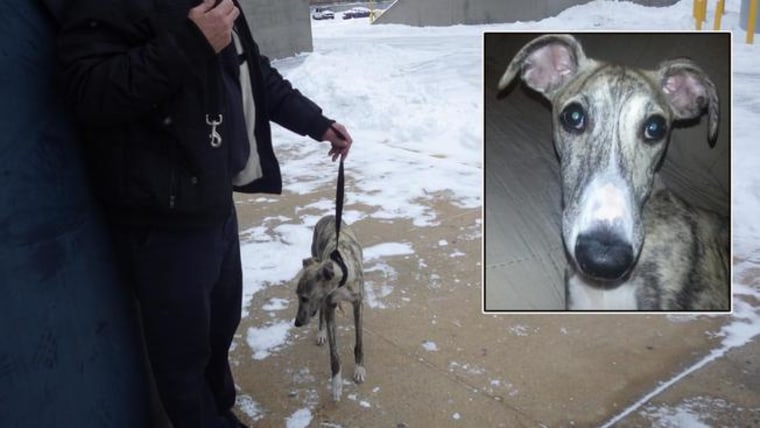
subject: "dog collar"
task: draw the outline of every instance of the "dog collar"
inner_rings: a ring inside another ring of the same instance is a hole
[[[339,287],[343,287],[347,281],[348,273],[346,265],[342,258],[340,252],[336,249],[330,254],[330,258],[338,264],[340,268],[342,273],[342,277],[339,284]]]

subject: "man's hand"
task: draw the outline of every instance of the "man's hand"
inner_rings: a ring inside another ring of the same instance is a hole
[[[189,10],[188,17],[201,31],[216,53],[218,53],[228,45],[231,41],[233,27],[235,19],[239,16],[240,12],[238,8],[233,4],[232,0],[222,0],[218,5],[214,6],[216,0],[203,0],[201,4]]]
[[[342,160],[346,158],[352,144],[352,138],[344,126],[336,122],[330,126],[322,137],[322,141],[329,141],[331,144],[331,148],[327,155],[332,157],[332,161],[336,161],[339,155]]]

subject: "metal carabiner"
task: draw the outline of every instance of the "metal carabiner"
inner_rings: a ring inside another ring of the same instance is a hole
[[[216,127],[223,122],[223,115],[221,114],[218,115],[218,120],[212,120],[208,114],[206,114],[206,121],[207,125],[211,126],[211,132],[209,136],[210,138],[210,145],[215,148],[220,147],[222,143],[222,139],[221,135],[217,131]]]

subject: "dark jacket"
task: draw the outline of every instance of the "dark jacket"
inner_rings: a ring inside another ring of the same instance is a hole
[[[216,148],[210,145],[211,128],[206,122],[206,115],[220,113],[220,62],[201,32],[187,17],[189,9],[201,2],[197,0],[71,0],[63,12],[59,46],[65,89],[77,117],[83,125],[87,143],[86,150],[94,186],[111,217],[115,222],[184,225],[206,224],[228,215],[232,201],[232,191],[229,144]],[[272,148],[269,120],[274,121],[299,134],[319,140],[332,122],[323,116],[319,107],[292,87],[260,54],[242,13],[235,23],[249,68],[256,109],[256,146],[264,176],[235,189],[244,192],[281,193],[280,170]],[[229,132],[224,121],[217,129],[223,139]]]

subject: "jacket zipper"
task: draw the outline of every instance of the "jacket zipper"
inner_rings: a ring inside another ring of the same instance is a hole
[[[222,134],[219,134],[217,127],[224,124],[221,98],[223,90],[222,85],[222,66],[217,56],[209,65],[206,76],[205,106],[206,108],[205,122],[209,131],[210,145],[215,148],[220,147],[223,141]]]
[[[170,177],[169,196],[168,206],[171,211],[175,208],[176,194],[176,167],[173,167],[171,171]]]

